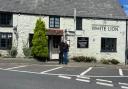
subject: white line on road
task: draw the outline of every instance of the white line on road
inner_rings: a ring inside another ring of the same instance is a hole
[[[113,87],[115,85],[112,84],[99,82],[96,82],[96,84],[108,86]]]
[[[41,74],[48,72],[55,70],[62,68],[64,67],[58,67],[48,70],[41,72]]]
[[[67,79],[71,79],[71,77],[59,75],[58,77]]]
[[[112,81],[100,79],[96,79],[97,81],[104,82],[112,83]]]
[[[119,69],[119,75],[122,76],[123,76],[123,72],[122,69]]]
[[[23,66],[13,67],[5,69],[6,70],[10,70],[20,68],[28,66],[26,65]]]
[[[128,87],[124,86],[121,86],[121,88],[126,89],[128,89]]]
[[[88,77],[86,77],[78,75],[77,77],[80,78],[87,79],[91,79]]]
[[[88,82],[89,84],[90,80],[81,79],[77,78],[76,80],[78,81],[87,82]]]
[[[94,67],[89,67],[89,68],[80,74],[80,75],[84,75],[92,69]]]
[[[128,86],[128,83],[123,83],[119,82],[120,85],[124,85]]]

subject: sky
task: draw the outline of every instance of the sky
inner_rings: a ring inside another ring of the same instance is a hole
[[[120,4],[123,6],[124,10],[128,17],[128,0],[119,0]]]

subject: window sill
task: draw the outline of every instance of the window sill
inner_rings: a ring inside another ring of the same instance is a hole
[[[0,27],[14,27],[11,25],[0,25]]]
[[[117,51],[101,51],[101,53],[117,53]]]

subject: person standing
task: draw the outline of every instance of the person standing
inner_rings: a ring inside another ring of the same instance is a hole
[[[63,53],[64,57],[63,55],[64,61],[63,59],[64,64],[67,64],[68,62],[68,56],[69,46],[66,41],[64,44],[63,51]]]
[[[60,42],[59,47],[59,64],[63,64],[63,52],[64,42]]]

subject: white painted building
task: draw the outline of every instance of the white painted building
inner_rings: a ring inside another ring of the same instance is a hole
[[[110,59],[116,59],[120,61],[122,63],[126,63],[127,60],[125,52],[127,47],[127,18],[118,3],[117,0],[80,0],[82,1],[74,0],[76,1],[71,0],[67,1],[67,0],[33,0],[14,0],[12,1],[7,0],[3,1],[0,1],[0,52],[3,56],[4,55],[8,54],[7,49],[8,51],[10,47],[15,46],[18,48],[18,53],[17,57],[24,57],[23,51],[22,49],[25,44],[26,44],[31,47],[31,39],[33,35],[33,29],[35,28],[35,24],[37,20],[40,16],[45,22],[47,30],[48,28],[47,36],[48,34],[49,46],[49,55],[50,59],[58,59],[58,55],[59,53],[58,49],[58,45],[61,40],[61,39],[65,37],[70,46],[69,53],[69,57],[78,56],[90,56],[96,57],[98,61],[99,60],[103,58]],[[8,2],[8,6],[6,8],[5,6]],[[18,36],[16,38],[16,34],[17,32]],[[76,10],[73,9],[76,8]]]

